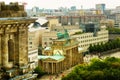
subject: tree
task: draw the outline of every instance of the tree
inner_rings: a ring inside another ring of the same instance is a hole
[[[88,48],[90,53],[94,52],[93,51],[93,47],[91,43],[89,47],[90,48]]]
[[[35,71],[33,72],[38,74],[38,77],[40,77],[44,75],[45,73],[39,65],[38,67],[37,67],[33,70]]]
[[[120,80],[120,59],[118,58],[110,57],[112,58],[106,58],[105,60],[93,59],[90,64],[86,65],[80,64],[82,65],[77,66],[73,71],[66,76],[61,79],[64,80]]]

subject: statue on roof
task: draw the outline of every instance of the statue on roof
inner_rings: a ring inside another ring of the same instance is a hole
[[[62,33],[57,33],[58,40],[59,39],[64,39],[62,38],[66,39],[69,39],[69,35],[67,29],[64,29],[64,34]]]

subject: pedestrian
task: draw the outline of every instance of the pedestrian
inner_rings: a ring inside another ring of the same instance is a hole
[[[50,80],[52,80],[52,76],[50,74]]]
[[[64,74],[62,74],[62,77],[64,77]]]
[[[101,60],[101,55],[102,54],[98,53],[98,56]]]
[[[58,77],[58,73],[57,73],[55,78],[57,78]]]

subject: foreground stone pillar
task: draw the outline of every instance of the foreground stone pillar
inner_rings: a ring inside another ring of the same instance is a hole
[[[2,34],[1,43],[2,41],[2,47],[1,45],[2,49],[2,61],[3,67],[7,68],[9,66],[8,61],[8,34]]]
[[[2,56],[1,58],[2,55],[1,50],[2,50],[0,45],[0,67],[2,64],[2,58],[1,60]],[[1,34],[0,37],[0,44],[2,44],[1,41]]]

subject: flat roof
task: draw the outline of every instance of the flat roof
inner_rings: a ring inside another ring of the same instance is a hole
[[[30,17],[7,17],[7,18],[0,18],[0,20],[24,20],[24,19],[33,19],[33,18],[30,18]],[[36,19],[34,18],[34,19]]]

